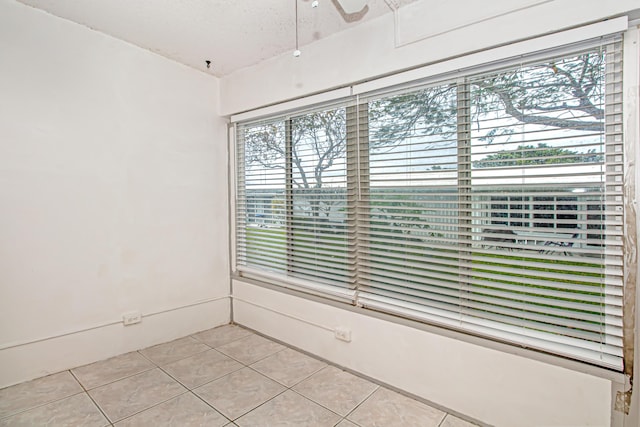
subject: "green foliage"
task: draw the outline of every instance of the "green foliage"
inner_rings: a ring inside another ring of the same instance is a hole
[[[453,135],[456,131],[457,110],[455,85],[445,85],[391,97],[383,98],[369,102],[369,122],[373,124],[370,135],[370,148],[378,148],[394,144],[414,134],[429,135]]]
[[[472,81],[471,97],[477,110],[474,114],[481,114],[494,111],[496,103],[509,116],[524,124],[538,125],[560,129],[570,129],[582,131],[599,132],[603,130],[604,111],[602,107],[604,94],[604,55],[600,52],[592,52],[572,57],[530,66],[525,66]]]
[[[564,148],[552,147],[544,143],[540,143],[536,146],[532,145],[519,145],[516,149],[503,151],[486,156],[483,160],[477,161],[472,164],[476,168],[504,167],[513,166],[578,163],[583,163],[600,162],[603,155],[597,154],[594,150],[590,150],[586,153],[581,153]]]
[[[604,93],[604,53],[596,51],[574,56],[468,78],[461,82],[457,81],[372,100],[361,106],[318,111],[245,128],[241,138],[244,142],[244,166],[256,176],[261,173],[271,181],[268,185],[284,185],[284,171],[289,167],[291,182],[295,191],[318,191],[329,187],[328,182],[341,182],[342,188],[346,185],[343,179],[347,153],[347,115],[357,112],[366,123],[358,122],[359,129],[367,130],[359,137],[367,139],[369,150],[391,150],[410,139],[424,144],[424,150],[446,147],[456,148],[458,131],[471,133],[469,124],[479,123],[488,117],[494,120],[493,128],[473,129],[473,138],[490,143],[496,139],[508,139],[514,131],[514,125],[528,125],[534,129],[578,131],[582,136],[587,132],[601,132],[604,121],[603,101]],[[533,165],[600,162],[603,156],[595,151],[581,152],[541,144],[533,145],[524,143],[516,149],[495,153],[473,163],[475,168]],[[310,197],[308,203],[313,217],[334,215],[342,205],[343,198],[332,198],[319,191],[318,197]],[[393,223],[400,217],[388,211],[383,213]],[[274,212],[282,212],[281,206],[273,206]],[[432,171],[443,167],[434,163]],[[282,170],[279,176],[269,170]],[[409,208],[406,215],[414,217]],[[282,181],[274,184],[275,176]]]
[[[336,160],[344,157],[346,150],[346,110],[342,108],[311,113],[292,118],[286,121],[281,121],[253,126],[245,130],[243,136],[245,147],[245,164],[258,165],[266,169],[285,169],[287,156],[291,158],[293,186],[300,189],[317,188],[323,187],[323,175],[336,164]],[[287,134],[289,134],[291,149],[287,148]]]
[[[458,128],[460,93],[470,99],[463,102],[471,108],[468,120],[472,123],[484,116],[498,114],[517,123],[545,126],[549,128],[596,132],[602,131],[604,114],[602,107],[604,76],[604,55],[598,51],[575,56],[473,78],[462,84],[452,83],[368,101],[369,144],[370,150],[394,146],[407,138],[419,136],[433,136],[432,146],[454,142]],[[287,154],[291,154],[293,183],[298,188],[321,188],[324,183],[324,174],[346,156],[347,115],[345,107],[304,114],[290,119],[251,127],[245,131],[245,162],[269,169],[285,169]],[[544,157],[543,163],[550,163],[549,157],[553,157],[551,148],[543,147],[539,155],[525,155],[528,160],[518,163],[518,154],[513,153],[515,164],[536,164],[535,157]],[[491,142],[494,137],[509,135],[512,131],[507,125],[488,130],[478,138]],[[570,152],[560,154],[570,156],[557,163],[572,163]],[[290,134],[291,152],[287,153],[286,134]],[[499,157],[487,161],[507,159]]]
[[[371,124],[375,123],[370,136],[373,148],[388,144],[395,144],[406,138],[419,135],[438,136],[446,140],[457,133],[458,104],[470,104],[472,114],[467,118],[472,124],[485,115],[497,115],[514,120],[518,123],[544,126],[549,128],[596,132],[603,131],[604,112],[602,108],[604,80],[604,55],[598,51],[572,57],[519,68],[473,78],[462,84],[447,84],[369,102]],[[511,133],[508,127],[499,127],[488,131],[481,139],[489,139]]]

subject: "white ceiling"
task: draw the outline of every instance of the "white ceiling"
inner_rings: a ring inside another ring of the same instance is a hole
[[[18,0],[23,3],[38,8],[157,53],[171,59],[218,76],[222,76],[260,61],[295,49],[295,6],[297,1],[299,44],[304,55],[304,45],[316,40],[385,14],[415,0],[361,0],[367,4],[368,12],[356,22],[346,22],[335,6],[338,0],[319,0],[319,7],[311,8],[311,0]],[[212,62],[211,69],[207,70],[205,64],[206,59]]]

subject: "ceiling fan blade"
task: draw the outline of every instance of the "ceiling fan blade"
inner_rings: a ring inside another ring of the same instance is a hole
[[[332,0],[332,2],[346,23],[347,22],[355,22],[361,20],[366,14],[369,10],[366,0]]]

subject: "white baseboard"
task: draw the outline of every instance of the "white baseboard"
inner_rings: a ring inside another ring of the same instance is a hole
[[[67,332],[51,338],[37,339],[33,342],[10,346],[0,350],[0,388],[108,358],[124,353],[137,350],[188,335],[203,330],[228,323],[230,319],[230,308],[229,297],[222,298],[165,310],[144,317],[140,323],[124,327],[122,323],[110,324],[89,329],[82,329],[77,332]]]

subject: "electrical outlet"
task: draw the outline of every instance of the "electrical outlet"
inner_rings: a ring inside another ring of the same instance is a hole
[[[334,335],[336,339],[347,342],[351,342],[351,330],[346,327],[336,327],[334,330]]]
[[[123,314],[122,317],[124,326],[132,325],[135,324],[140,323],[142,319],[142,314],[138,311],[131,311]]]

